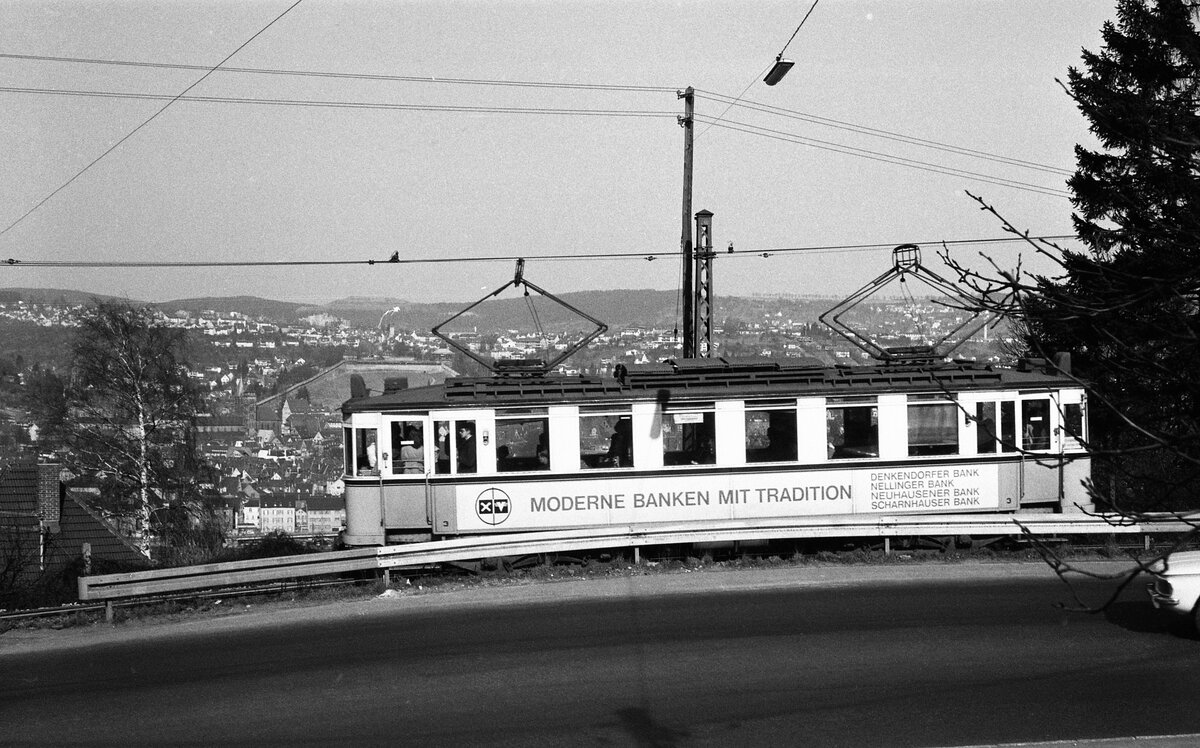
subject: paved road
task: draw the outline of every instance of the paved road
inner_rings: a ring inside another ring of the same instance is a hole
[[[789,569],[622,578],[382,599],[302,610],[273,610],[178,624],[0,636],[0,743],[307,744],[687,746],[691,745],[938,746],[1200,733],[1200,642],[1169,634],[1137,590],[1103,617],[1063,613],[1052,605],[1065,599],[1062,585],[1040,566],[929,566],[867,569]]]

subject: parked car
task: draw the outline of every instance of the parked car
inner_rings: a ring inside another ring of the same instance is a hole
[[[1156,561],[1150,568],[1155,581],[1148,585],[1148,591],[1153,605],[1158,609],[1167,611],[1179,621],[1185,622],[1194,633],[1200,633],[1200,563],[1200,550],[1171,553],[1165,560]]]

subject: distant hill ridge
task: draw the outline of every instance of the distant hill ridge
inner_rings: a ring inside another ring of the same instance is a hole
[[[386,297],[347,297],[319,305],[274,300],[253,296],[200,297],[150,303],[169,315],[181,311],[196,315],[206,311],[231,312],[282,324],[294,324],[312,315],[327,315],[343,319],[357,328],[375,328],[385,313],[391,311],[385,323],[400,329],[427,331],[469,306],[470,302],[420,303]],[[608,291],[583,291],[558,294],[564,302],[602,321],[613,331],[628,327],[674,328],[680,313],[679,294],[674,290],[624,289]],[[476,329],[483,334],[513,329],[527,331],[539,325],[548,332],[587,329],[592,324],[568,309],[534,293],[528,300],[517,290],[487,301],[446,329]],[[813,321],[838,300],[795,296],[758,297],[717,297],[714,309],[714,320],[719,326],[728,316],[748,321],[761,320],[766,313],[802,321]],[[23,301],[42,304],[84,304],[95,298],[108,300],[116,297],[62,289],[10,288],[0,290],[0,302]]]

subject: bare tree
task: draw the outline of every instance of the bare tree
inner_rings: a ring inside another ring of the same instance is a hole
[[[1103,25],[1103,50],[1083,53],[1083,68],[1071,68],[1065,88],[1087,119],[1102,148],[1096,151],[1076,146],[1077,171],[1070,180],[1076,232],[1088,249],[1073,252],[1017,229],[980,196],[970,196],[997,218],[1006,231],[1024,237],[1035,252],[1053,262],[1054,272],[1038,276],[992,264],[987,271],[972,270],[943,253],[944,258],[981,300],[978,307],[1020,320],[1028,353],[1046,358],[1069,350],[1075,374],[1089,392],[1091,437],[1087,445],[1093,461],[1092,498],[1116,522],[1136,522],[1160,511],[1187,520],[1200,504],[1200,348],[1200,37],[1196,6],[1182,0],[1118,0],[1116,21]],[[1152,561],[1135,559],[1129,571],[1119,576],[1116,594]],[[1046,557],[1060,574],[1080,572],[1046,550]],[[1179,544],[1193,542],[1198,524],[1193,529]]]
[[[0,511],[0,605],[7,606],[10,602],[15,601],[22,592],[29,588],[38,575],[41,549],[39,545],[40,528],[35,519],[13,512]]]
[[[157,312],[147,307],[136,307],[124,302],[96,301],[79,315],[77,331],[73,345],[74,366],[69,387],[72,415],[66,426],[66,441],[78,466],[103,478],[103,509],[131,522],[135,539],[149,556],[151,534],[183,507],[197,501],[202,469],[194,441],[194,422],[200,401],[189,382],[185,362],[186,339],[182,330],[162,326]]]

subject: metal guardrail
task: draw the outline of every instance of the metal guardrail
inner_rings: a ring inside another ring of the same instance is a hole
[[[105,604],[101,603],[88,604],[75,603],[55,607],[11,610],[0,610],[0,621],[11,620],[18,620],[77,614],[94,612],[105,609]]]
[[[378,571],[495,557],[554,553],[596,549],[753,540],[843,537],[894,537],[963,535],[982,536],[1022,535],[1022,525],[1034,536],[1101,534],[1187,533],[1197,525],[1171,516],[1132,523],[1121,518],[1078,514],[1009,514],[1005,515],[877,516],[839,520],[836,526],[817,518],[783,521],[771,520],[712,523],[663,524],[469,537],[438,541],[145,571],[80,577],[78,583],[79,600],[103,601],[360,571]]]
[[[250,584],[303,577],[378,569],[377,548],[367,548],[258,559],[100,575],[82,576],[78,579],[79,600],[105,600],[243,584]]]

